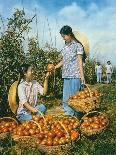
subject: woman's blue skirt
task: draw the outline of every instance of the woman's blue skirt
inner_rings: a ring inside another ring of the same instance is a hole
[[[79,91],[81,88],[81,82],[79,78],[66,78],[65,80],[64,78],[63,91],[63,107],[66,115],[72,115],[70,116],[77,115],[77,116],[81,114],[79,112],[75,112],[74,109],[71,108],[68,104],[68,100],[69,96],[74,96],[78,90]]]

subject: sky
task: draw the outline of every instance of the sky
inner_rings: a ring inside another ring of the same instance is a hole
[[[67,25],[71,26],[74,31],[79,31],[81,32],[88,38],[90,47],[90,56],[101,62],[106,63],[109,59],[113,65],[116,65],[116,60],[115,62],[116,56],[116,1],[114,0],[0,0],[0,15],[1,15],[4,22],[6,25],[7,18],[10,18],[15,10],[17,8],[21,9],[24,8],[26,15],[28,18],[32,18],[36,12],[37,16],[37,25],[35,18],[33,21],[30,25],[31,29],[28,35],[33,37],[37,35],[37,31],[38,31],[39,41],[40,46],[43,47],[47,41],[50,45],[52,45],[58,48],[59,50],[63,48],[64,42],[62,38],[59,33],[60,30],[62,26]],[[0,31],[3,31],[3,26],[0,19],[0,27],[1,27]]]

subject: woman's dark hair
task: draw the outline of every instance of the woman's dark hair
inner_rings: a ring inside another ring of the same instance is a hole
[[[23,80],[25,76],[25,72],[26,74],[28,70],[31,65],[29,64],[23,64],[20,66],[19,73],[19,77],[17,87],[16,95],[16,99],[17,103],[19,102],[18,91],[18,86],[20,83],[22,78]]]
[[[70,26],[66,25],[67,26],[63,26],[60,31],[61,36],[63,33],[63,35],[67,35],[72,34],[72,28]]]
[[[72,29],[70,26],[66,25],[67,26],[63,26],[60,31],[60,34],[63,35],[70,35],[76,42],[81,44],[83,48],[84,53],[83,54],[83,62],[85,62],[86,57],[87,57],[85,52],[84,47],[80,41],[76,39],[75,35],[73,34]]]

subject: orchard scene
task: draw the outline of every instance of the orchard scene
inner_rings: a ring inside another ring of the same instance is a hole
[[[35,17],[28,19],[26,15],[24,10],[16,9],[14,13],[7,20],[7,27],[5,31],[1,32],[0,37],[0,155],[64,155],[116,155],[116,137],[115,139],[116,131],[115,119],[116,113],[116,67],[113,65],[112,83],[107,85],[106,81],[105,64],[101,63],[102,68],[103,70],[102,83],[96,83],[97,79],[95,71],[96,59],[87,56],[84,66],[84,72],[86,84],[83,90],[79,91],[74,95],[71,95],[68,100],[70,106],[76,110],[81,112],[84,115],[80,118],[75,116],[71,116],[65,115],[62,105],[63,87],[62,70],[58,69],[54,72],[54,67],[61,59],[61,52],[55,47],[46,44],[46,48],[41,48],[39,43],[39,39],[36,37],[31,37],[25,38],[24,34],[28,34],[31,29],[30,25],[33,21]],[[21,122],[17,120],[16,115],[12,110],[10,106],[8,98],[9,92],[10,87],[14,82],[19,80],[19,70],[20,66],[25,63],[31,64],[33,68],[34,77],[42,86],[44,81],[45,77],[47,71],[52,73],[51,74],[48,80],[48,90],[47,95],[42,95],[38,94],[39,101],[47,107],[47,110],[45,114],[41,113],[38,115],[33,115],[31,120]],[[26,53],[24,43],[25,41],[28,48],[28,50]],[[0,23],[3,24],[2,15]]]

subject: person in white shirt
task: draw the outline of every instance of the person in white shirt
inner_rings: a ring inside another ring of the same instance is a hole
[[[110,61],[107,61],[106,70],[107,80],[107,84],[112,82],[112,78],[113,68]]]
[[[101,83],[102,71],[102,67],[98,61],[97,64],[95,67],[95,71],[97,78],[97,83]]]

